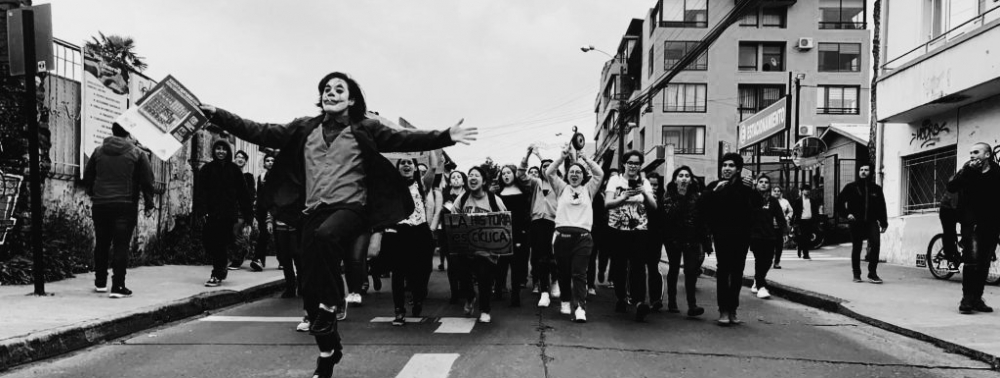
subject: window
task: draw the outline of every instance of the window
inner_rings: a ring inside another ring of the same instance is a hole
[[[786,26],[787,7],[766,7],[761,9],[761,27],[770,27],[785,28]]]
[[[684,155],[703,155],[705,152],[705,126],[665,126],[662,126],[662,139],[663,145],[673,144],[675,154]]]
[[[783,71],[784,67],[784,44],[762,44],[762,71]]]
[[[646,145],[645,139],[646,141],[645,133],[645,129],[644,129],[640,131],[639,149],[642,153],[646,151],[645,147]]]
[[[957,149],[954,146],[902,158],[903,173],[902,171],[904,191],[906,199],[903,209],[903,214],[919,213],[937,209],[941,198],[945,192],[948,180],[956,172],[957,158]]]
[[[818,49],[819,53],[819,61],[818,70],[822,72],[859,72],[861,64],[861,44],[855,43],[819,43]]]
[[[819,0],[819,5],[821,16],[819,23],[819,29],[866,29],[866,21],[865,0]]]
[[[780,84],[765,84],[763,85],[738,85],[738,91],[740,120],[746,119],[781,99],[785,96],[785,86]]]
[[[708,0],[663,0],[662,4],[661,13],[660,26],[665,27],[708,28]]]
[[[707,84],[668,84],[664,90],[664,112],[706,112],[706,98]]]
[[[754,11],[750,11],[742,16],[739,22],[739,26],[753,27],[757,27],[759,18],[758,13],[755,9]]]
[[[738,67],[740,71],[757,71],[757,44],[748,44],[740,43],[739,48]]]
[[[784,52],[785,48],[784,43],[769,43],[741,42],[739,46],[738,69],[741,71],[784,71]],[[759,61],[758,58],[758,51],[762,52]],[[758,68],[758,61],[762,62]]]
[[[817,86],[817,114],[831,114],[842,115],[847,114],[854,115],[859,114],[859,104],[858,100],[860,88],[856,86]]]
[[[654,46],[650,46],[648,57],[649,62],[648,63],[648,76],[651,76],[653,72],[654,60]]]
[[[685,56],[696,47],[700,43],[697,41],[666,41],[664,45],[665,46],[664,55],[664,70],[672,70],[681,60]],[[708,69],[707,49],[696,58],[697,59],[687,66],[684,70],[688,70],[703,71]]]

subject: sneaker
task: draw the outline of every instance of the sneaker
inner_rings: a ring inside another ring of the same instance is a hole
[[[557,282],[553,282],[550,291],[551,297],[558,298],[562,297],[561,296],[561,292],[559,286]]]
[[[221,282],[221,280],[216,277],[212,276],[205,284],[206,287],[216,287],[220,286]]]
[[[645,317],[649,314],[650,310],[650,306],[643,302],[636,305],[636,310],[635,319],[637,322],[641,322],[645,320]]]
[[[735,311],[730,313],[729,314],[729,320],[730,324],[736,325],[741,324],[744,322],[737,317],[737,313]]]
[[[597,294],[596,288],[592,287],[588,289],[588,296],[596,296]]]
[[[132,295],[132,291],[123,286],[113,287],[109,295],[110,298],[124,298],[128,297]]]
[[[960,272],[959,265],[955,263],[948,263],[948,271],[952,273],[958,273]]]
[[[728,312],[722,311],[718,320],[717,321],[718,324],[723,325],[729,325],[730,323],[730,317]]]
[[[491,323],[491,317],[489,313],[485,312],[484,312],[482,313],[481,313],[479,318],[478,321],[480,323]]]
[[[353,304],[357,306],[361,306],[362,304],[362,298],[360,294],[356,293],[349,293],[346,297],[345,302],[349,305]]]
[[[577,308],[574,313],[573,320],[574,322],[579,323],[584,323],[587,321],[586,316],[586,311],[581,307],[577,307]]]
[[[568,315],[572,312],[571,310],[570,303],[566,302],[562,302],[560,306],[560,313],[564,315]]]
[[[767,290],[765,286],[764,288],[760,288],[757,293],[757,297],[761,299],[766,299],[770,298],[770,295],[768,290]]]
[[[550,294],[547,292],[542,292],[539,300],[537,304],[537,307],[541,308],[545,308],[549,306],[550,304]]]
[[[310,322],[307,316],[304,316],[302,320],[296,327],[296,331],[299,332],[308,332],[310,327]]]
[[[758,291],[758,287],[757,289],[756,281],[754,281],[753,285],[751,287],[750,292],[756,294]]]
[[[774,266],[773,264],[773,269],[782,269],[782,268],[779,264],[775,264]]]
[[[108,291],[108,287],[105,283],[105,285],[98,285],[100,286],[95,285],[94,291],[98,293],[104,293]]]
[[[471,316],[473,313],[475,300],[469,300],[465,302],[464,310],[464,314],[467,316]]]
[[[967,303],[964,299],[960,303],[959,308],[959,312],[962,314],[972,314],[974,313],[974,309],[972,305]]]
[[[870,273],[868,276],[868,278],[871,283],[878,284],[882,284],[883,282],[878,276],[878,275],[874,273]]]
[[[343,306],[337,306],[335,310],[336,317],[337,321],[343,321],[346,319],[347,315],[347,306],[346,304]]]
[[[696,306],[691,306],[687,312],[687,316],[690,317],[696,317],[701,315],[705,312],[704,308],[703,308]]]
[[[405,309],[397,309],[394,319],[392,321],[392,326],[401,326],[405,325]]]
[[[263,266],[260,260],[252,260],[250,264],[251,269],[255,272],[259,272],[263,271]]]
[[[241,265],[242,265],[242,261],[238,262],[233,262],[228,266],[228,270],[236,270],[240,269]]]
[[[972,305],[974,311],[979,312],[987,313],[991,313],[993,312],[993,308],[985,304],[985,302],[981,299],[977,301]]]
[[[854,276],[853,278],[853,282],[858,283],[862,283],[863,281],[861,277],[859,276]]]

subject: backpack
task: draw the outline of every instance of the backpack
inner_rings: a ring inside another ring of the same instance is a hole
[[[496,201],[496,198],[493,192],[486,191],[488,198],[489,203],[492,212],[499,212],[500,209]],[[460,204],[459,208],[463,208],[467,201],[470,195],[470,191],[466,191],[460,198],[458,202]]]

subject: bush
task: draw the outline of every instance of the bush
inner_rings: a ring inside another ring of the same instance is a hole
[[[192,227],[190,215],[181,215],[175,217],[174,229],[151,238],[143,250],[134,250],[129,260],[129,267],[142,266],[179,265],[201,265],[210,263],[204,253],[200,238],[201,234],[200,228]]]
[[[43,224],[43,249],[45,270],[44,279],[48,282],[74,277],[75,274],[90,271],[92,264],[93,233],[91,229],[85,226],[86,222],[81,215],[58,208],[47,211]],[[8,239],[10,251],[8,260],[0,262],[0,285],[21,285],[33,283],[33,259],[30,244],[30,232],[12,231]]]

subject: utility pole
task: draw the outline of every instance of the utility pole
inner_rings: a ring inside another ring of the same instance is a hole
[[[33,267],[34,295],[46,295],[44,287],[44,256],[42,248],[42,207],[38,123],[37,115],[36,80],[37,68],[39,63],[36,58],[34,11],[30,8],[24,8],[20,10],[22,18],[21,22],[23,39],[25,96],[23,110],[28,132],[29,175],[30,207],[31,217],[30,238],[33,260]]]

